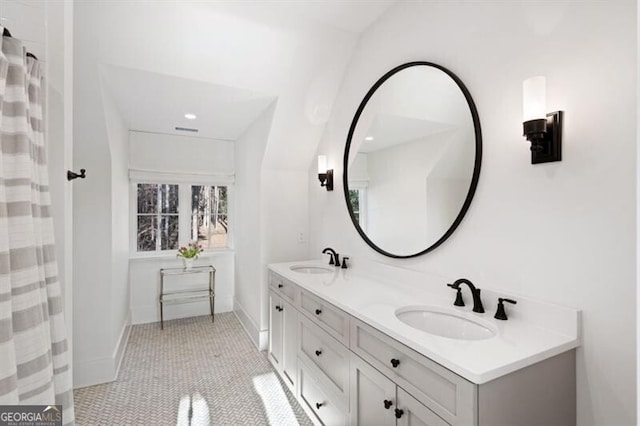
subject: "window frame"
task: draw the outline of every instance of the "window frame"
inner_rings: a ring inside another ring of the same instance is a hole
[[[359,218],[359,224],[361,228],[366,232],[368,223],[367,216],[367,209],[366,209],[368,198],[368,181],[363,180],[349,181],[349,190],[357,190],[358,192],[359,212],[358,210]]]
[[[175,257],[177,249],[147,251],[137,251],[137,227],[138,223],[137,200],[137,184],[169,184],[178,185],[178,218],[179,222],[178,241],[179,248],[189,243],[191,232],[191,196],[192,186],[227,186],[227,218],[228,222],[227,241],[227,247],[221,248],[205,248],[202,255],[233,251],[234,247],[233,229],[235,224],[234,209],[234,181],[233,176],[226,175],[214,176],[205,176],[159,173],[150,173],[130,171],[130,222],[130,245],[130,258],[161,257]]]

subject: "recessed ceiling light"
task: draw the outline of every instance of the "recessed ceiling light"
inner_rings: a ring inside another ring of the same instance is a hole
[[[184,114],[185,119],[194,120],[198,117],[195,114],[191,113],[188,113]]]
[[[374,137],[372,136],[367,136],[366,138],[365,136],[365,141],[370,141],[374,140]]]

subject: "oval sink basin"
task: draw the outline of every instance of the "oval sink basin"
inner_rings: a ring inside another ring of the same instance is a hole
[[[334,272],[335,268],[319,266],[311,265],[296,265],[290,267],[290,270],[300,273],[309,274],[325,274]]]
[[[418,306],[411,306],[398,309],[395,314],[400,321],[416,329],[438,336],[462,340],[479,340],[488,339],[495,336],[497,332],[497,328],[493,325],[482,320],[470,319],[462,315],[457,314],[453,311],[434,307]]]

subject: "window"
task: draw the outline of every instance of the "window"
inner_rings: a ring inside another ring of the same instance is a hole
[[[223,185],[202,185],[181,183],[177,184],[153,183],[136,183],[132,189],[137,199],[132,247],[137,252],[155,252],[176,250],[191,241],[198,241],[207,249],[229,248],[230,244],[229,195],[230,187]]]
[[[138,184],[137,191],[137,251],[144,252],[177,249],[179,237],[178,185],[158,184]]]
[[[195,185],[191,187],[191,240],[197,240],[206,248],[220,248],[227,247],[228,222],[227,205],[227,187],[223,186],[197,186]]]
[[[367,207],[367,190],[366,186],[359,187],[355,184],[350,184],[350,187],[356,187],[353,189],[349,188],[349,200],[354,216],[360,227],[365,232],[367,228],[366,205]]]
[[[360,220],[360,210],[359,206],[360,202],[359,191],[358,189],[349,189],[349,199],[353,214],[354,214],[355,218],[358,222],[359,224]]]

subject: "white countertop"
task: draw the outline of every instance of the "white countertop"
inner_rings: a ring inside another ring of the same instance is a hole
[[[446,287],[447,281],[440,283],[426,277],[424,285],[399,281],[406,278],[402,273],[399,280],[390,280],[394,275],[393,271],[375,276],[363,267],[346,269],[337,268],[332,272],[324,274],[309,274],[292,271],[289,267],[299,265],[315,265],[328,266],[326,262],[312,261],[279,263],[268,265],[270,269],[298,285],[470,381],[477,384],[482,384],[522,368],[572,349],[579,346],[579,325],[580,311],[483,289],[481,293],[485,309],[484,315],[472,312],[470,291],[463,285],[463,293],[467,307],[453,307],[456,292]],[[496,336],[483,340],[459,340],[435,335],[410,327],[396,318],[395,310],[410,305],[423,305],[454,310],[457,314],[486,323],[492,324],[497,330]],[[504,304],[510,319],[502,322],[493,318],[497,304],[497,297],[512,297],[518,301],[517,305]]]

